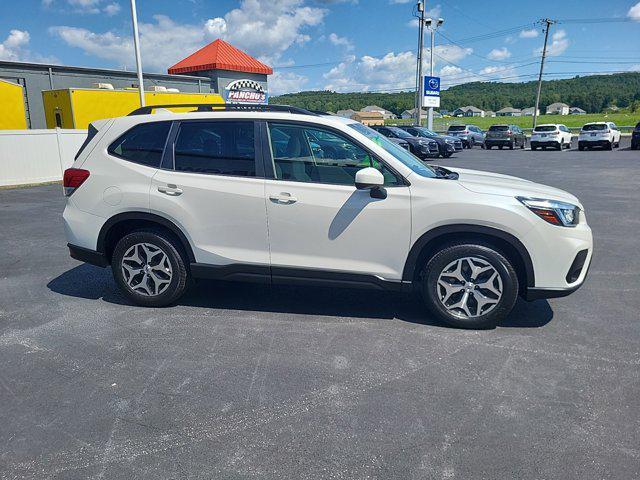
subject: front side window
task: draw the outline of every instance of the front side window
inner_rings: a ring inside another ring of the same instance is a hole
[[[281,180],[314,183],[346,185],[354,185],[356,172],[362,168],[371,167],[376,168],[382,172],[385,179],[385,185],[401,185],[401,180],[385,166],[367,152],[344,137],[336,133],[319,128],[287,124],[268,123],[268,127],[272,157],[274,164],[276,179]]]
[[[255,164],[254,122],[249,121],[196,121],[192,122],[182,122],[175,143],[174,154],[176,171],[204,174],[210,174],[253,177],[256,173]]]
[[[122,135],[108,147],[108,153],[132,162],[153,167],[159,167],[171,122],[151,122],[137,125]]]

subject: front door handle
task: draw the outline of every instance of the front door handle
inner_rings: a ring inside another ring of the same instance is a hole
[[[182,194],[183,190],[172,184],[169,184],[165,186],[158,186],[157,189],[160,193],[163,193],[167,195],[174,196],[178,196]]]
[[[274,194],[269,196],[270,200],[276,203],[285,204],[292,204],[296,202],[297,202],[297,198],[286,192],[282,192],[279,194]]]

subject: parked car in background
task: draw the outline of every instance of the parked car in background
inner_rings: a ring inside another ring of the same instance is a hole
[[[496,146],[500,149],[507,147],[510,149],[517,147],[524,149],[526,145],[526,135],[517,125],[492,125],[488,130],[485,139],[485,148],[490,149]]]
[[[578,138],[578,150],[590,149],[596,147],[600,147],[609,150],[620,146],[621,132],[613,122],[594,122],[583,125]]]
[[[129,116],[97,121],[71,167],[64,172],[63,188],[67,199],[63,220],[70,254],[75,259],[111,269],[116,282],[128,300],[147,308],[171,305],[183,295],[194,278],[346,288],[357,287],[418,292],[434,315],[451,325],[466,328],[494,328],[513,308],[519,295],[529,300],[569,295],[584,283],[593,252],[592,235],[579,200],[568,192],[510,176],[472,170],[431,167],[361,123],[341,117],[330,118],[292,107],[259,105],[260,110],[226,110],[150,114],[152,107],[142,107]]]
[[[474,125],[451,125],[448,129],[447,134],[450,136],[455,136],[461,140],[465,148],[471,148],[476,145],[484,146],[485,133],[480,128]]]
[[[399,139],[409,143],[411,153],[422,159],[438,157],[439,153],[438,144],[434,140],[430,139],[416,137],[398,127],[392,126],[372,126],[372,128],[386,137],[392,139]]]
[[[552,148],[560,150],[571,147],[572,137],[571,131],[564,124],[543,124],[535,127],[532,132],[530,143],[531,150],[535,150],[539,147],[543,149]]]
[[[457,151],[462,151],[463,149],[462,141],[456,137],[444,135],[440,135],[433,131],[421,126],[400,126],[399,128],[403,129],[413,136],[418,137],[432,139],[438,143],[439,152],[441,157],[447,158]]]
[[[640,123],[638,123],[632,133],[631,146],[631,150],[636,150],[640,148]]]

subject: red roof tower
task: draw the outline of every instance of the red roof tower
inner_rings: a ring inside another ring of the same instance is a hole
[[[226,70],[269,75],[273,73],[272,68],[219,38],[179,62],[168,69],[168,74],[185,74],[199,71],[216,70]]]

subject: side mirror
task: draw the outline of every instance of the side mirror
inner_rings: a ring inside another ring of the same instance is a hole
[[[371,198],[376,198],[383,199],[387,197],[386,191],[383,187],[384,181],[384,175],[378,170],[371,167],[367,167],[356,172],[355,183],[356,188],[360,190],[370,190]]]

